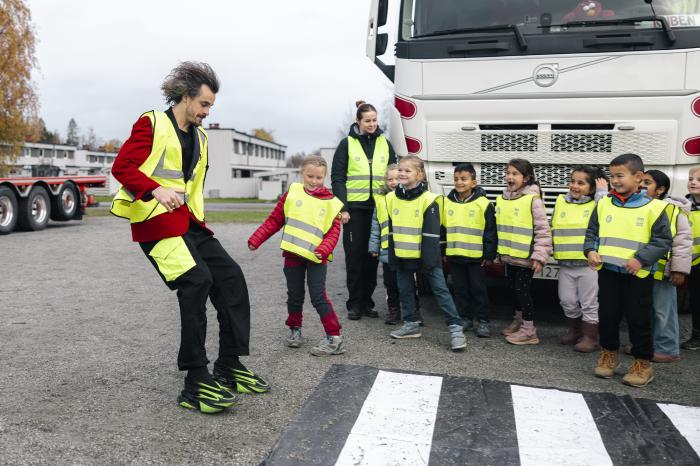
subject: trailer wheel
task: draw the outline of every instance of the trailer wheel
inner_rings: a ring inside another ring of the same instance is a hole
[[[17,199],[12,189],[5,187],[0,187],[0,235],[10,234],[14,230],[17,223],[18,213],[18,204]]]
[[[64,183],[61,187],[57,195],[52,197],[51,219],[59,221],[65,221],[73,219],[79,206],[80,200],[76,187],[73,183]]]
[[[50,218],[51,211],[51,207],[49,195],[45,188],[38,186],[34,186],[27,197],[21,200],[20,204],[18,220],[20,229],[31,231],[41,230],[46,227]]]

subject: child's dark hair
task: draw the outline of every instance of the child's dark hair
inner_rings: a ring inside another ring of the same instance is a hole
[[[505,165],[507,166],[511,166],[515,169],[522,174],[525,180],[524,185],[531,185],[536,184],[539,188],[539,184],[536,179],[534,168],[530,162],[525,159],[518,158],[512,159]]]
[[[663,193],[658,198],[663,199],[668,195],[670,188],[670,180],[668,176],[663,172],[658,170],[653,169],[645,172],[645,174],[651,176],[657,186],[657,190],[661,187],[665,188]]]
[[[587,181],[590,187],[589,196],[594,195],[596,191],[596,180],[600,178],[607,179],[605,172],[599,167],[594,167],[586,165],[577,165],[573,167],[571,174],[578,172],[586,174]]]
[[[645,171],[644,163],[640,156],[630,153],[626,153],[628,154],[623,154],[616,157],[609,164],[611,167],[616,166],[626,166],[632,174]]]
[[[361,100],[355,102],[357,109],[356,114],[356,118],[358,121],[361,120],[364,113],[371,112],[377,113],[377,112],[376,108],[372,105]]]
[[[454,171],[455,174],[459,172],[466,172],[470,174],[473,180],[476,180],[476,172],[474,166],[470,163],[459,163],[459,164],[455,166]]]

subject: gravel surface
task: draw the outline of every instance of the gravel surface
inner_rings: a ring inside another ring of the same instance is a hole
[[[448,352],[446,328],[431,298],[422,299],[426,321],[423,339],[396,342],[387,337],[391,328],[378,319],[347,320],[344,305],[346,296],[342,247],[337,248],[336,261],[329,268],[327,291],[341,317],[349,353],[324,360],[310,356],[307,350],[324,335],[318,319],[307,299],[304,333],[310,342],[299,350],[284,347],[286,296],[278,238],[274,238],[256,252],[249,252],[245,241],[256,225],[212,224],[219,240],[246,272],[253,308],[251,354],[244,362],[269,380],[274,389],[267,395],[243,396],[234,411],[213,417],[181,409],[175,402],[183,377],[175,365],[179,339],[179,317],[176,294],[168,291],[137,246],[131,242],[127,223],[107,217],[50,226],[42,232],[18,232],[0,238],[1,285],[0,290],[0,407],[0,463],[9,464],[258,464],[332,363],[358,364],[589,391],[603,391],[700,406],[700,393],[697,389],[700,352],[683,352],[684,361],[671,365],[656,365],[657,380],[645,389],[634,389],[621,385],[619,377],[609,381],[594,378],[591,374],[597,356],[578,354],[556,343],[557,336],[563,331],[563,320],[552,283],[537,284],[538,330],[543,343],[537,346],[513,347],[499,337],[480,339],[468,334],[466,353]],[[506,322],[509,312],[506,290],[499,284],[492,289],[494,335]],[[216,355],[217,320],[210,305],[207,353]],[[375,296],[380,314],[386,311],[381,284]],[[681,316],[685,334],[689,325],[689,315]]]

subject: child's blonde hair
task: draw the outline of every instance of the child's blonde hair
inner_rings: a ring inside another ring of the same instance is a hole
[[[414,168],[416,168],[418,172],[422,175],[420,179],[422,181],[427,181],[425,168],[423,160],[419,157],[414,155],[409,155],[401,158],[399,162],[399,165],[405,162],[409,162],[413,164]]]
[[[318,155],[307,155],[303,160],[300,167],[300,172],[303,172],[307,166],[322,167],[327,171],[327,162],[322,156]]]
[[[376,190],[376,194],[381,195],[385,195],[392,191],[388,186],[387,179],[389,172],[393,170],[397,170],[398,169],[398,165],[399,164],[395,163],[387,166],[384,176],[384,181],[383,185]]]
[[[695,174],[696,172],[700,171],[700,165],[694,165],[696,166],[691,166],[689,170],[689,175],[691,176]]]

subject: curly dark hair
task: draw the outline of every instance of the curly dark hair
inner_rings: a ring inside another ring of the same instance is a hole
[[[219,80],[212,68],[207,63],[186,61],[181,63],[171,71],[162,84],[161,89],[167,104],[171,106],[180,102],[184,96],[195,97],[199,95],[202,85],[208,86],[215,95],[219,90]]]

